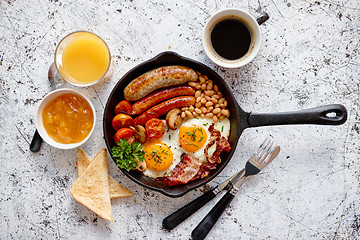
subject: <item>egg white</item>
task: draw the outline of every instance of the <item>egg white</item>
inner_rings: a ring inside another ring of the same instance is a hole
[[[169,147],[173,154],[173,161],[170,167],[166,171],[158,172],[148,169],[143,172],[144,175],[154,178],[164,176],[169,176],[172,172],[175,167],[181,160],[181,155],[184,153],[188,154],[189,156],[197,158],[201,163],[206,162],[206,158],[204,154],[204,150],[208,143],[210,138],[211,134],[208,130],[209,126],[215,122],[210,118],[195,118],[191,119],[185,118],[181,126],[175,130],[169,129],[164,121],[166,130],[164,136],[159,140],[165,144]],[[192,126],[195,125],[202,127],[206,131],[207,137],[205,144],[195,152],[189,152],[182,148],[179,141],[179,131],[182,126]],[[214,128],[220,131],[221,135],[228,139],[230,132],[230,119],[226,118],[216,122]],[[216,149],[216,145],[215,144],[207,150],[211,157]]]

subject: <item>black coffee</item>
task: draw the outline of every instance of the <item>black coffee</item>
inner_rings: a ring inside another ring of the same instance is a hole
[[[233,18],[228,18],[230,19],[225,19],[216,24],[211,33],[211,42],[214,49],[220,56],[224,58],[229,60],[233,60],[238,59],[245,55],[248,51],[251,43],[251,35],[249,29],[239,19]]]

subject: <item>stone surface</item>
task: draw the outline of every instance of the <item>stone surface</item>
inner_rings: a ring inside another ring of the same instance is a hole
[[[358,0],[340,1],[333,0],[321,1],[189,1],[185,0],[173,1],[71,1],[57,0],[41,1],[1,0],[0,5],[0,138],[1,162],[0,179],[2,192],[0,196],[0,239],[190,239],[190,233],[216,202],[212,201],[177,228],[170,232],[162,230],[161,223],[163,218],[236,172],[243,167],[248,157],[265,137],[272,136],[282,149],[277,159],[263,172],[246,183],[209,234],[207,239],[360,239],[360,233],[360,147],[359,140],[360,116],[360,68],[359,61],[360,9]],[[76,150],[57,150],[44,143],[39,153],[31,153],[28,147],[35,129],[34,115],[39,102],[50,90],[46,74],[58,41],[68,33],[77,30],[89,30],[102,36],[109,45],[114,58],[115,70],[112,79],[105,83],[86,88],[69,87],[81,91],[91,99],[97,111],[96,131],[83,147],[92,157],[105,145],[102,129],[102,115],[107,98],[117,81],[131,68],[163,51],[170,50],[204,63],[219,73],[232,88],[241,107],[246,111],[269,113],[304,109],[334,103],[345,104],[349,114],[348,121],[340,126],[303,125],[263,127],[248,129],[243,132],[234,155],[227,167],[210,183],[179,198],[170,198],[137,185],[120,172],[113,162],[109,161],[110,174],[133,193],[135,197],[111,200],[115,223],[111,223],[103,220],[75,201],[68,193],[77,176],[75,162]],[[261,26],[263,37],[262,48],[253,62],[239,69],[226,69],[215,66],[206,56],[201,45],[201,31],[207,18],[217,11],[229,7],[241,8],[256,16],[265,10],[272,17]]]

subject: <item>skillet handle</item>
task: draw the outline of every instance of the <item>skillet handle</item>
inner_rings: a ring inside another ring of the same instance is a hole
[[[278,125],[301,124],[308,124],[331,125],[340,125],[346,122],[347,118],[347,112],[346,108],[342,105],[338,104],[327,105],[298,111],[277,113],[265,114],[250,113],[248,117],[248,123],[250,127],[265,126]]]

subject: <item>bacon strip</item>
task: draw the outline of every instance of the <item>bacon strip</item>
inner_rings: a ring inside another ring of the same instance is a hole
[[[217,165],[221,162],[220,155],[223,151],[229,152],[232,148],[226,138],[221,136],[220,132],[214,128],[214,123],[209,127],[209,131],[211,134],[210,141],[203,151],[208,161],[202,164],[195,158],[193,158],[186,154],[182,154],[180,163],[175,167],[171,175],[166,177],[159,177],[154,180],[163,182],[169,186],[181,185],[197,179],[207,177],[211,170],[216,169]],[[208,149],[216,142],[216,149],[211,158],[208,154]]]
[[[160,181],[165,183],[169,186],[172,186],[185,184],[190,181],[191,181],[194,176],[198,173],[201,163],[195,158],[193,158],[186,154],[182,154],[181,159],[181,160],[175,167],[171,175],[166,177],[159,177],[154,180],[156,181]]]

